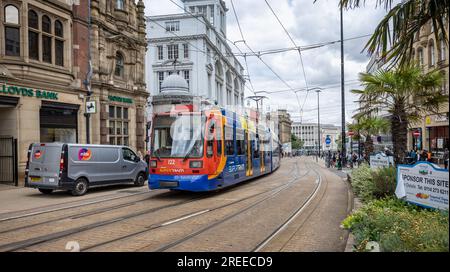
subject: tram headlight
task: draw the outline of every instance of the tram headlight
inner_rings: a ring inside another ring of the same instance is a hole
[[[155,160],[151,160],[150,163],[150,167],[152,168],[156,168],[157,166],[157,161]]]
[[[190,161],[189,165],[191,169],[192,168],[202,168],[203,166],[203,162],[201,161]]]

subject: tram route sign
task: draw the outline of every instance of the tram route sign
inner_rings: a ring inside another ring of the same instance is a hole
[[[436,165],[426,162],[420,162],[413,165],[398,165],[397,170],[397,185],[395,193],[397,197],[413,204],[425,207],[445,210],[449,210],[449,171],[445,169],[440,168]]]

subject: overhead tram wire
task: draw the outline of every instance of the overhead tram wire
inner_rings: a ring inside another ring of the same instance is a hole
[[[308,95],[309,93],[309,88],[305,70],[303,60],[302,54],[300,48],[298,51],[300,59],[301,66],[305,83],[305,88],[306,86],[307,92],[303,104],[300,109],[300,112],[303,112],[302,111]],[[289,38],[293,44],[294,46],[298,48],[298,46],[279,18],[267,0],[265,0],[265,2],[277,20]]]

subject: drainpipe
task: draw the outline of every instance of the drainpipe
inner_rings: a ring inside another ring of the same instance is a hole
[[[92,70],[91,53],[91,0],[88,0],[88,53],[88,70],[84,84],[87,91],[86,102],[90,101],[90,98],[92,94],[91,87]],[[88,113],[83,114],[86,118],[86,144],[90,144],[90,114]]]

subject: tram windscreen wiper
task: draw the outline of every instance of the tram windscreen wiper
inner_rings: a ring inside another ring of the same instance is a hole
[[[183,159],[183,162],[187,160],[191,154],[194,149],[194,147],[192,146],[188,153],[187,153]]]
[[[159,150],[158,148],[156,151],[155,149],[154,155],[157,157],[158,161],[162,162],[160,161],[162,161],[159,155],[158,156]]]

